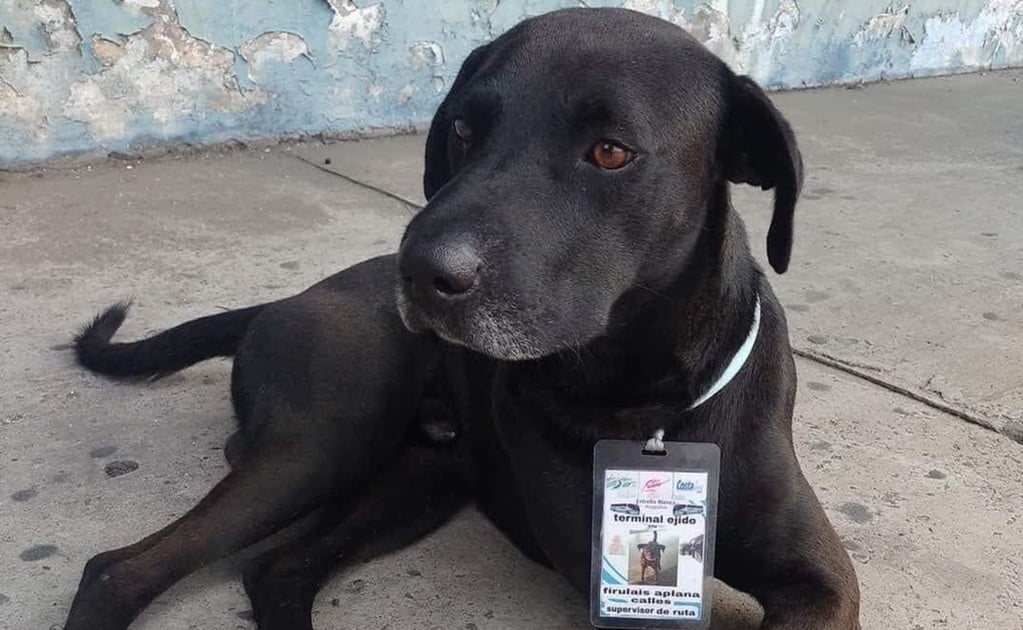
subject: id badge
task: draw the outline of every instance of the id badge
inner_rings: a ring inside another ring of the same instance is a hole
[[[661,453],[645,452],[643,442],[616,440],[597,441],[594,451],[594,488],[591,585],[591,623],[598,628],[671,628],[704,629],[709,626],[712,603],[710,586],[713,569],[720,452],[717,444],[666,442]]]

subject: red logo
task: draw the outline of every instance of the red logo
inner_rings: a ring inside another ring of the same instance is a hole
[[[645,483],[642,489],[643,492],[653,492],[666,484],[667,484],[671,481],[668,479],[648,479]]]

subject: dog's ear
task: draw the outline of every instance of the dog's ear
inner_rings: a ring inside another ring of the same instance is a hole
[[[454,122],[449,111],[451,101],[479,69],[486,55],[489,44],[474,49],[464,61],[447,95],[435,113],[427,136],[425,152],[425,166],[423,182],[425,199],[429,200],[452,177],[449,152],[449,135]]]
[[[760,87],[749,77],[729,74],[727,109],[718,158],[729,181],[759,186],[765,190],[774,189],[775,197],[773,214],[767,238],[768,260],[777,273],[785,273],[789,264],[793,239],[793,213],[802,187],[803,175],[802,159],[791,127]]]

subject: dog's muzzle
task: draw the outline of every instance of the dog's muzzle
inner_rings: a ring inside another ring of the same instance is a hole
[[[399,252],[399,271],[402,283],[401,290],[412,303],[428,312],[442,312],[458,306],[467,300],[478,287],[480,277],[481,261],[475,247],[466,240],[440,245],[422,244],[406,241]]]
[[[421,244],[409,239],[403,243],[398,255],[399,283],[397,294],[397,306],[404,326],[414,332],[431,331],[444,340],[502,360],[521,360],[537,358],[545,353],[535,334],[535,327],[523,320],[522,312],[517,304],[487,294],[481,256],[477,248],[468,239],[448,241],[445,245]]]
[[[444,239],[442,243],[435,241],[423,241],[412,238],[404,240],[398,254],[399,285],[397,299],[399,312],[406,327],[413,331],[432,330],[450,342],[465,343],[454,330],[461,327],[454,325],[468,315],[474,301],[479,300],[482,261],[477,249],[468,238]]]

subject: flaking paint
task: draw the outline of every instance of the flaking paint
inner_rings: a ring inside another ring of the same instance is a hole
[[[416,0],[161,0],[5,0],[0,3],[0,163],[28,162],[68,153],[133,150],[157,142],[207,142],[310,133],[336,133],[424,124],[438,103],[468,52],[526,17],[564,6],[623,6],[662,17],[690,31],[739,72],[748,73],[770,88],[792,88],[954,72],[1023,64],[1023,0],[707,0],[455,0],[439,3]]]

